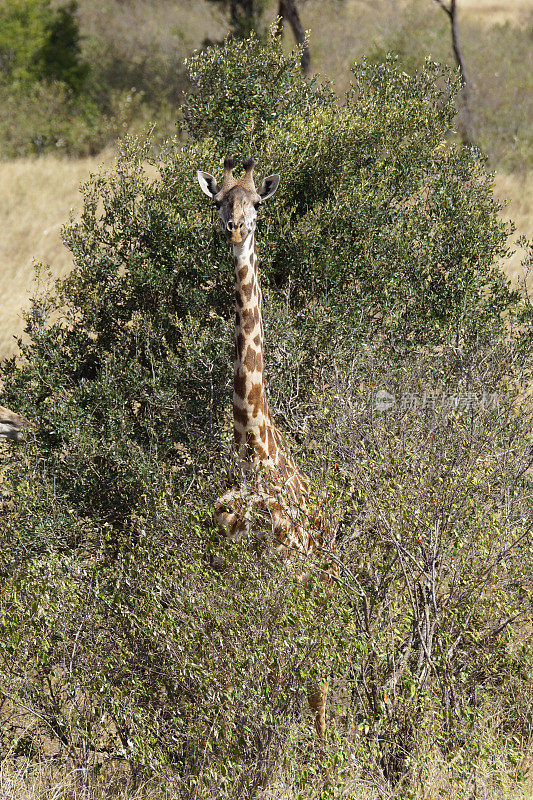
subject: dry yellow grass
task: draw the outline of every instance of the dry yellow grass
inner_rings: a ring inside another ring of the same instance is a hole
[[[508,22],[512,24],[523,24],[533,12],[533,0],[459,0],[458,5],[461,13],[469,17],[474,17],[478,20],[486,24],[504,24]]]
[[[460,15],[467,17],[473,17],[482,22],[489,25],[510,23],[515,24],[521,24],[533,11],[533,0],[457,0],[457,5]],[[348,5],[352,7],[371,7],[376,5],[375,0],[350,0]],[[391,2],[391,0],[380,0],[380,4],[398,7],[411,0],[403,0]]]
[[[347,0],[341,3],[336,0],[307,0],[301,7],[302,23],[311,36],[312,60],[313,71],[335,78],[337,90],[341,93],[348,89],[350,81],[350,69],[354,61],[367,54],[371,42],[380,46],[388,45],[406,23],[406,9],[414,20],[425,17],[431,25],[446,27],[444,13],[433,0]],[[520,28],[533,24],[533,0],[457,0],[460,24],[465,23],[475,30],[508,23]],[[269,0],[264,19],[268,21],[274,18],[277,12],[277,0]],[[288,47],[293,45],[292,37],[287,35]],[[472,67],[469,52],[468,64]],[[430,43],[426,43],[429,52],[431,48]],[[432,52],[433,56],[440,60],[439,56]]]
[[[516,234],[511,238],[515,239],[520,235],[524,235],[533,240],[533,171],[523,174],[497,172],[495,176],[495,193],[497,198],[506,205],[502,212],[502,217],[507,220],[512,220],[516,227]],[[522,264],[525,254],[524,250],[520,248],[515,248],[515,253],[503,266],[505,272],[516,286],[521,286],[526,277],[529,290],[533,288],[533,275],[525,275]]]
[[[107,0],[103,3],[96,3],[92,0],[79,0],[79,14],[83,36],[90,36],[97,31],[101,36],[103,32],[107,40],[113,42],[119,50],[127,48],[129,53],[134,52],[136,47],[144,56],[147,42],[154,42],[164,51],[175,51],[178,37],[179,45],[186,51],[200,47],[206,38],[214,40],[223,37],[225,30],[225,23],[221,9],[207,0],[130,0],[126,3],[121,0]]]
[[[60,761],[29,761],[22,758],[15,759],[5,758],[0,766],[0,795],[3,800],[98,800],[168,800],[179,795],[173,789],[173,779],[171,775],[154,777],[152,781],[133,787],[123,771],[108,779],[91,779],[84,787],[81,774]],[[450,775],[449,765],[437,756],[426,759],[424,779],[420,779],[413,795],[414,800],[443,797],[453,800],[462,800],[466,797],[474,797],[480,800],[532,800],[533,796],[530,784],[519,789],[510,770],[496,775],[493,765],[481,763],[472,769],[470,777],[460,783]],[[344,780],[338,796],[360,800],[382,800],[385,796],[391,800],[400,800],[404,795],[401,786],[396,793],[380,786],[368,776]],[[289,775],[282,774],[273,778],[270,786],[257,795],[260,800],[295,800],[302,797],[302,792],[289,784]],[[312,796],[317,797],[319,792],[313,791]],[[222,792],[216,797],[225,797]]]
[[[0,322],[0,356],[4,357],[16,351],[16,338],[23,329],[22,311],[27,307],[29,298],[35,288],[33,266],[36,261],[51,264],[55,277],[65,275],[72,265],[71,255],[61,242],[60,233],[62,225],[68,221],[70,209],[80,209],[81,201],[79,187],[100,165],[111,160],[113,154],[105,153],[97,157],[77,160],[62,159],[52,156],[36,159],[30,158],[0,163],[0,181],[2,201],[0,205],[0,294],[3,300]]]
[[[72,768],[58,760],[29,760],[22,758],[11,759],[8,755],[0,764],[0,797],[4,800],[55,800],[127,800],[168,800],[168,794],[159,788],[152,790],[149,785],[132,789],[124,775],[124,771],[117,771],[116,778],[105,781],[96,779],[87,784],[83,784],[81,771]]]

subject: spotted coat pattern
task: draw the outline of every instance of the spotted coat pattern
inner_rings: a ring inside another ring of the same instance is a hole
[[[234,448],[245,487],[234,487],[219,498],[215,508],[215,519],[230,538],[237,541],[259,526],[269,524],[274,548],[286,562],[302,556],[317,556],[332,545],[316,514],[312,518],[309,506],[309,481],[297,467],[285,439],[273,421],[268,406],[263,368],[263,347],[262,298],[258,272],[258,256],[253,234],[242,243],[233,246],[235,277],[235,294],[236,308],[234,358],[233,428]]]

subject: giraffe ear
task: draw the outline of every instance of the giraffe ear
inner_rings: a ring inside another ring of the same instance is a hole
[[[262,201],[266,200],[273,195],[279,186],[280,178],[279,174],[274,174],[265,178],[257,191]]]
[[[211,174],[197,170],[197,177],[200,187],[205,194],[212,199],[219,191],[216,180]]]

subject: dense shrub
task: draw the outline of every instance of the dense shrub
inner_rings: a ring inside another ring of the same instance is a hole
[[[59,81],[76,94],[80,91],[87,76],[88,66],[82,61],[78,26],[76,18],[77,4],[74,0],[68,4],[53,8],[49,0],[16,0],[1,6],[0,11],[0,77],[3,83],[51,81]]]
[[[17,0],[13,3],[3,3],[0,9],[0,151],[3,159],[41,153],[52,149],[63,153],[81,155],[96,152],[110,138],[106,123],[92,98],[83,92],[90,68],[82,57],[75,2],[53,8],[49,0]]]
[[[326,442],[326,455],[318,444],[314,455],[336,466],[346,513],[337,536],[342,561],[351,571],[347,583],[353,594],[357,629],[365,632],[366,648],[356,651],[349,685],[355,722],[367,732],[367,758],[373,757],[389,781],[410,772],[414,754],[430,746],[446,754],[470,752],[474,764],[483,745],[479,729],[490,728],[507,744],[509,762],[517,764],[517,777],[525,776],[520,744],[530,735],[529,705],[532,656],[527,628],[532,606],[533,515],[530,500],[531,482],[528,432],[532,423],[531,404],[516,394],[511,378],[524,386],[525,376],[515,362],[510,368],[507,344],[458,351],[447,346],[438,358],[425,353],[403,363],[386,363],[371,351],[354,372],[339,376],[336,392],[308,422],[310,438]],[[509,698],[514,711],[507,713],[502,697]],[[490,759],[497,755],[494,747],[485,754]]]
[[[343,303],[342,317],[364,318],[367,325],[374,314],[415,339],[424,340],[457,325],[458,337],[486,327],[513,300],[494,262],[506,252],[504,226],[497,220],[490,179],[483,170],[483,159],[471,150],[458,150],[447,142],[454,115],[453,84],[437,65],[427,62],[419,75],[412,78],[395,67],[393,60],[371,66],[363,62],[354,69],[354,87],[339,108],[327,86],[314,92],[298,73],[294,59],[285,57],[272,38],[265,47],[269,58],[257,60],[258,42],[252,38],[239,44],[227,43],[220,52],[213,49],[188,60],[191,78],[197,89],[182,108],[189,132],[196,138],[212,137],[218,153],[233,150],[239,157],[255,151],[260,159],[259,168],[281,171],[284,189],[275,204],[282,223],[269,229],[270,240],[262,252],[263,276],[279,290],[291,282],[291,303],[297,308],[302,285],[309,287],[301,300],[329,294],[328,303]],[[234,79],[222,81],[219,58],[223,57]],[[476,240],[479,222],[488,235]]]
[[[94,100],[86,95],[72,96],[62,83],[38,83],[28,87],[0,87],[0,106],[3,110],[0,120],[1,155],[6,158],[16,158],[31,155],[41,155],[48,152],[74,157],[94,155],[115,142],[129,131],[141,130],[145,131],[150,121],[150,114],[145,105],[141,94],[135,91],[113,93],[106,99],[107,110],[104,114]],[[164,124],[163,119],[154,137],[154,147],[174,130],[174,120],[169,117]]]
[[[17,0],[13,3],[4,3],[0,11],[0,18],[1,22],[0,31],[0,63],[2,82],[22,79],[26,80],[30,79],[34,59],[45,41],[47,17],[46,10],[49,5],[38,0]]]
[[[354,89],[340,106],[328,88],[313,88],[300,76],[298,54],[286,56],[273,35],[263,46],[255,38],[204,51],[189,62],[195,89],[184,107],[189,140],[169,142],[152,179],[144,171],[150,145],[127,141],[116,168],[86,183],[82,216],[63,231],[76,265],[70,276],[33,301],[21,357],[3,366],[4,400],[40,425],[34,441],[8,455],[5,484],[17,489],[17,505],[5,508],[2,547],[5,613],[3,680],[84,770],[102,753],[147,770],[173,765],[185,796],[218,790],[222,780],[237,794],[291,760],[296,785],[314,781],[304,729],[295,719],[306,674],[335,666],[336,696],[358,733],[330,755],[351,781],[358,758],[390,785],[404,775],[424,736],[434,736],[440,750],[471,745],[466,722],[510,682],[498,682],[491,663],[501,663],[518,689],[513,707],[521,722],[501,734],[527,737],[526,668],[504,638],[529,610],[531,552],[525,415],[515,418],[510,379],[522,387],[528,375],[529,342],[520,351],[512,331],[520,310],[496,263],[506,252],[507,227],[499,221],[490,182],[477,151],[457,148],[446,139],[453,117],[453,80],[429,62],[414,80],[388,62],[356,67]],[[257,173],[280,171],[283,185],[261,220],[258,234],[265,299],[266,359],[273,411],[295,437],[300,462],[311,474],[339,530],[342,582],[332,595],[285,570],[257,543],[236,549],[217,541],[210,522],[212,502],[227,478],[233,307],[232,261],[196,185],[196,168],[217,173],[229,148],[236,156],[257,155]],[[386,416],[373,403],[361,404],[360,383],[436,394],[498,391],[503,410],[463,408]],[[25,665],[31,649],[38,654],[31,670]],[[219,91],[223,72],[228,93]]]
[[[4,158],[15,158],[30,155],[39,155],[50,150],[67,155],[87,155],[96,153],[110,138],[110,125],[101,115],[95,105],[90,99],[71,96],[65,86],[57,83],[52,84],[36,83],[25,87],[0,87],[0,105],[2,109],[0,124],[1,153]]]
[[[77,4],[76,0],[72,0],[68,4],[57,8],[49,23],[45,40],[37,56],[37,61],[39,65],[39,76],[46,80],[62,81],[75,95],[81,91],[88,75],[89,65],[82,62],[79,28],[76,18]]]
[[[22,345],[25,361],[4,367],[6,398],[42,424],[46,472],[66,504],[109,521],[125,520],[164,464],[190,473],[180,445],[197,463],[209,452],[220,452],[229,398],[233,280],[226,246],[218,236],[194,181],[197,167],[218,173],[222,156],[233,143],[237,157],[254,151],[258,157],[258,172],[280,171],[283,187],[259,226],[262,279],[266,291],[267,359],[275,397],[286,376],[282,355],[290,344],[291,373],[298,372],[300,400],[304,402],[314,377],[335,358],[340,364],[350,360],[358,341],[370,335],[388,342],[392,350],[434,344],[453,336],[458,343],[481,339],[502,328],[502,312],[511,313],[515,300],[495,262],[506,250],[507,227],[498,219],[490,182],[475,151],[457,149],[445,139],[453,112],[453,100],[435,87],[439,70],[430,64],[416,81],[396,70],[393,63],[356,69],[356,87],[340,108],[326,88],[314,94],[298,69],[297,56],[284,56],[274,36],[264,48],[255,40],[228,43],[194,58],[190,68],[198,89],[185,108],[192,140],[184,146],[174,141],[159,164],[160,180],[148,180],[141,165],[148,152],[134,143],[127,147],[115,172],[88,182],[82,219],[66,228],[65,237],[77,267],[58,288],[57,297],[37,300],[28,321],[29,343]],[[221,61],[227,65],[228,102],[214,104]],[[247,81],[255,63],[254,92]],[[212,134],[202,138],[207,120]]]
[[[173,500],[183,506],[178,513],[161,505],[158,515],[138,522],[118,541],[101,541],[96,558],[75,560],[66,556],[36,561],[25,571],[5,580],[4,621],[0,658],[5,666],[1,676],[29,713],[38,713],[80,770],[96,765],[103,753],[107,759],[125,760],[136,770],[155,771],[172,764],[180,780],[180,797],[202,792],[217,784],[239,795],[238,789],[259,784],[276,758],[291,722],[291,710],[301,705],[307,677],[319,665],[330,664],[336,648],[343,639],[347,615],[324,606],[324,589],[309,587],[267,553],[259,554],[240,547],[210,544],[204,522],[210,508],[175,494]],[[226,561],[224,573],[206,568],[210,550]],[[4,721],[4,735],[12,739],[20,727],[20,718]],[[34,669],[29,673],[25,667],[30,659]]]
[[[3,732],[17,754],[50,752],[50,734],[83,774],[125,759],[133,770],[167,774],[177,796],[251,795],[266,780],[277,780],[295,795],[321,796],[308,720],[301,718],[306,677],[333,670],[329,745],[324,759],[340,796],[353,797],[369,779],[388,792],[398,781],[427,784],[430,754],[452,762],[454,780],[465,787],[482,769],[490,786],[512,772],[516,781],[525,777],[521,752],[531,733],[531,650],[527,631],[532,591],[531,481],[525,473],[531,457],[527,439],[532,414],[516,414],[503,363],[507,350],[501,345],[472,353],[447,350],[438,361],[429,353],[392,366],[370,344],[351,370],[328,382],[297,418],[313,451],[299,462],[332,496],[326,508],[341,521],[337,543],[343,578],[334,591],[300,579],[255,541],[238,546],[218,541],[209,525],[213,474],[161,495],[156,508],[143,501],[121,535],[90,517],[80,522],[80,548],[25,562],[21,557],[21,513],[15,528],[2,530],[3,615],[0,666],[2,681],[23,709],[4,717]],[[19,485],[19,501],[26,514],[32,486]],[[41,721],[30,738],[24,733],[28,717]],[[388,408],[379,404],[382,390],[388,390]],[[51,525],[61,522],[54,502]]]

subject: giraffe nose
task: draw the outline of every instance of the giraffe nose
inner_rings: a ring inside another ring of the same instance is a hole
[[[242,233],[244,228],[244,223],[242,220],[236,223],[230,219],[227,223],[226,228],[229,233],[237,232]]]

